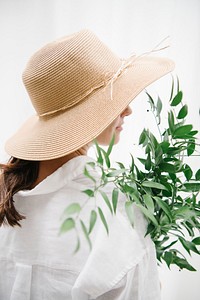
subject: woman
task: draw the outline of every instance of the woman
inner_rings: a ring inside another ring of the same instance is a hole
[[[89,30],[83,30],[74,34],[48,44],[34,54],[29,61],[23,74],[23,81],[36,112],[6,143],[6,151],[11,157],[9,163],[2,165],[0,201],[0,267],[0,299],[10,299],[14,300],[71,299],[82,300],[86,299],[149,300],[161,299],[156,263],[155,250],[149,236],[145,237],[146,223],[142,214],[135,207],[134,212],[134,229],[130,224],[124,211],[125,195],[120,194],[117,214],[113,217],[98,194],[95,200],[89,199],[83,191],[94,187],[94,181],[84,175],[84,169],[92,159],[87,156],[87,151],[95,138],[102,145],[108,145],[115,134],[115,144],[119,141],[122,126],[125,117],[131,114],[130,103],[145,87],[162,76],[173,70],[174,64],[170,59],[146,56],[132,57],[127,60],[121,60]],[[85,206],[79,218],[87,225],[91,210],[98,206],[104,213],[109,226],[109,236],[105,231],[99,220],[91,234],[92,250],[90,250],[78,223],[76,228],[63,235],[58,235],[63,212],[68,205],[75,202]],[[110,198],[113,188],[112,183],[101,188]],[[97,182],[100,178],[99,171],[91,168],[90,172]],[[77,231],[80,239],[80,250],[73,256],[73,252],[77,242]]]

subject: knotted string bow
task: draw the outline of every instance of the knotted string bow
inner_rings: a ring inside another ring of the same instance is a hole
[[[122,59],[122,63],[120,67],[112,77],[109,81],[108,83],[110,83],[111,87],[111,100],[113,100],[113,84],[118,77],[131,66],[137,61],[135,60],[139,60],[141,57],[146,56],[155,52],[161,51],[169,47],[169,42],[167,45],[163,45],[161,48],[160,46],[169,39],[169,36],[168,36],[165,38],[150,51],[145,52],[137,56],[135,53],[133,53],[126,59]]]

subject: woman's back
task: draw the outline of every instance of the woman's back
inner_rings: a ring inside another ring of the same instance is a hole
[[[119,211],[116,216],[112,216],[104,205],[102,198],[96,199],[98,205],[104,209],[109,225],[110,233],[108,237],[99,219],[91,236],[93,248],[90,252],[88,244],[80,228],[78,228],[81,243],[80,250],[73,255],[77,241],[76,231],[72,230],[65,234],[59,235],[59,230],[62,222],[61,218],[66,207],[71,203],[77,202],[81,205],[88,201],[80,217],[88,225],[90,212],[94,208],[95,202],[93,198],[87,200],[87,195],[82,191],[92,187],[93,182],[83,174],[84,165],[92,159],[85,156],[80,156],[69,161],[33,189],[19,192],[15,195],[15,205],[18,211],[26,215],[26,219],[22,221],[22,228],[0,227],[0,262],[1,266],[0,285],[0,299],[9,300],[70,299],[111,299],[155,299],[159,291],[158,286],[153,292],[153,296],[149,298],[143,298],[143,289],[141,285],[138,290],[137,281],[145,285],[145,291],[150,287],[146,280],[151,284],[153,276],[154,284],[158,283],[156,271],[148,277],[148,268],[150,256],[154,251],[150,238],[142,239],[145,232],[145,222],[142,216],[136,211],[136,222],[134,230],[128,222],[123,211],[123,195],[119,203]],[[106,189],[108,196],[112,193],[112,186],[108,185]],[[135,294],[135,298],[129,297],[130,281],[132,288],[131,295]],[[98,180],[98,174],[95,170],[93,175]]]

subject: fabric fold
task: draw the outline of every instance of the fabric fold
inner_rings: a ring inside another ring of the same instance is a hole
[[[30,300],[31,298],[31,286],[32,270],[32,266],[19,263],[16,263],[16,275],[14,283],[11,294],[10,300]]]

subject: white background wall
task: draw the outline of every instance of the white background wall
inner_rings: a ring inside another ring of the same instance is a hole
[[[171,47],[158,54],[171,57],[176,63],[176,69],[174,73],[179,76],[181,88],[184,93],[184,100],[189,106],[189,120],[199,131],[200,83],[200,0],[103,0],[99,1],[89,0],[0,0],[0,129],[0,158],[2,162],[8,158],[4,150],[5,141],[27,117],[34,113],[21,80],[21,74],[29,57],[33,52],[46,43],[60,37],[85,28],[91,29],[120,56],[127,57],[132,52],[140,53],[150,50],[164,38],[169,35],[171,40]],[[122,134],[121,143],[114,148],[113,160],[123,161],[125,163],[129,163],[129,151],[135,156],[140,155],[141,151],[137,144],[139,134],[144,127],[148,127],[154,132],[155,126],[151,113],[147,112],[148,106],[145,94],[140,94],[132,104],[133,114],[127,121]],[[194,255],[190,261],[198,271],[194,273],[186,271],[179,272],[175,267],[170,272],[164,265],[160,269],[162,288],[163,300],[186,300],[191,299],[196,300],[200,299],[199,279],[200,275],[200,258]],[[169,75],[150,86],[149,90],[155,94],[160,94],[167,108],[171,78]],[[189,159],[194,168],[199,168],[199,157]],[[166,114],[162,117],[166,119]]]

